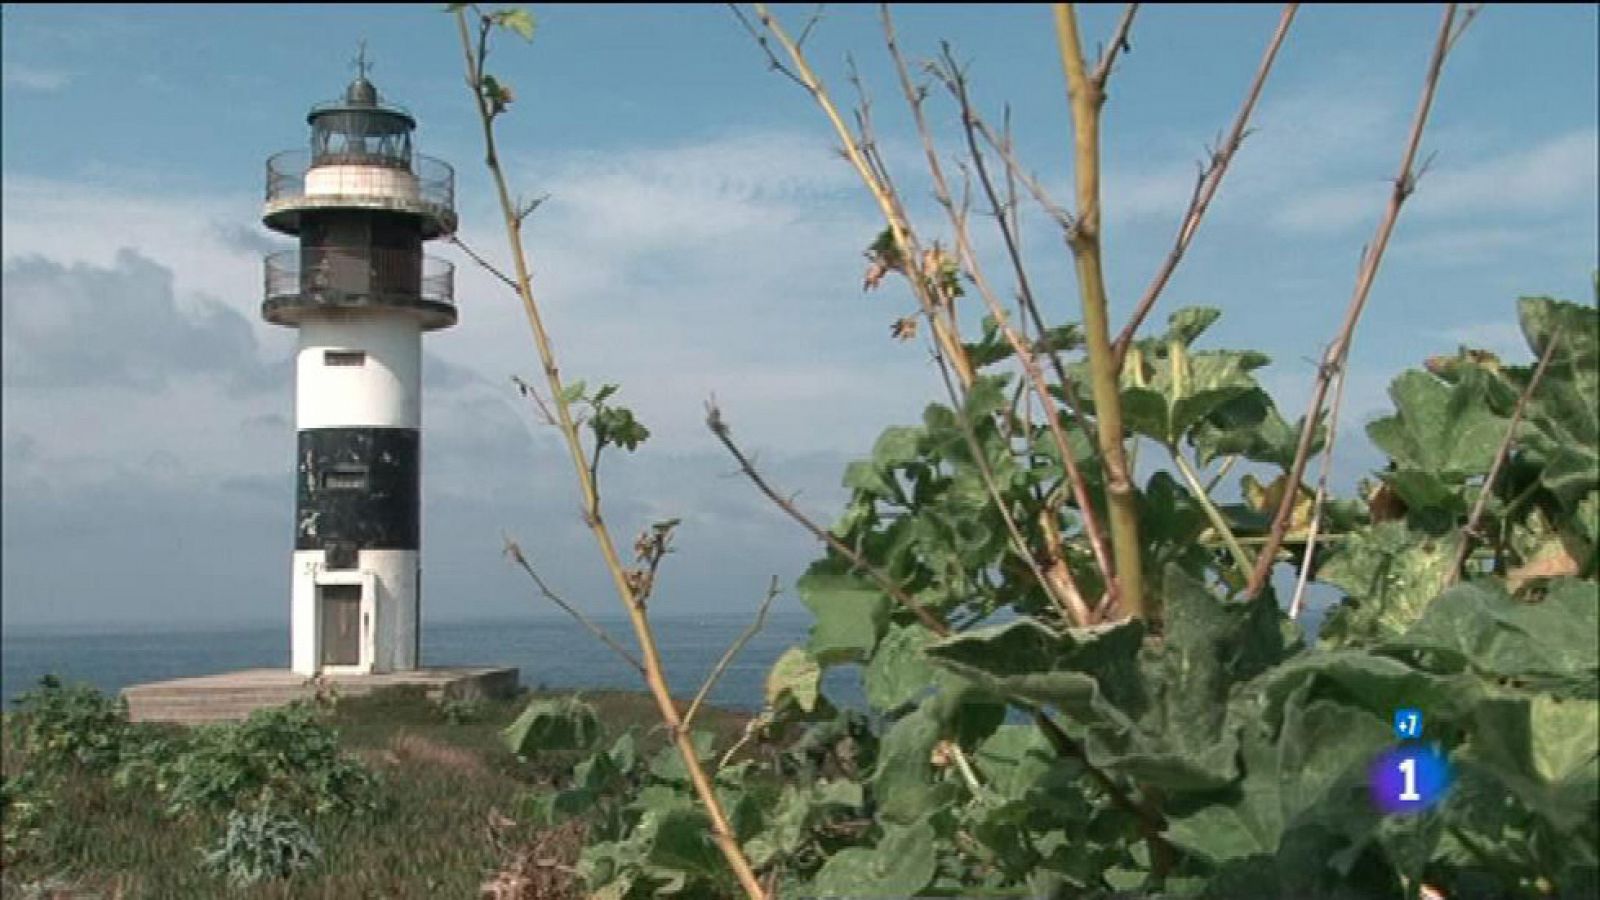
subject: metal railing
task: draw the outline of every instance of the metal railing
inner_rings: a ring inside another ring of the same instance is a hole
[[[406,304],[424,302],[453,305],[453,263],[437,257],[422,255],[420,273],[416,267],[417,256],[410,252],[379,248],[360,252],[332,249],[310,251],[303,263],[301,250],[288,250],[268,255],[264,261],[264,299],[314,304]]]
[[[312,156],[308,150],[291,150],[278,153],[269,158],[266,165],[266,202],[306,197],[306,175],[311,169]],[[451,166],[439,159],[419,154],[413,154],[409,171],[417,179],[417,200],[450,210],[454,209],[454,174]],[[358,196],[372,192],[368,174],[357,171],[333,173],[334,194],[347,193],[351,196]],[[337,190],[340,180],[347,177],[349,181],[348,192]],[[375,165],[376,169],[387,169],[387,166]]]

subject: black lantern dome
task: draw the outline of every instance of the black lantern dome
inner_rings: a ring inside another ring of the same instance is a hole
[[[410,169],[412,155],[411,134],[416,124],[412,116],[401,107],[383,103],[375,86],[361,75],[350,84],[341,100],[318,105],[309,113],[307,120],[311,127],[311,165],[358,165]]]

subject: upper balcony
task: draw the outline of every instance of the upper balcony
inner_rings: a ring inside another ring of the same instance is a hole
[[[452,234],[456,227],[453,169],[444,161],[418,154],[411,155],[409,165],[395,165],[389,159],[378,165],[358,154],[317,157],[318,165],[312,165],[313,155],[304,149],[278,153],[267,160],[266,199],[263,221],[269,227],[286,234],[299,234],[302,213],[320,209],[368,209],[412,214],[420,218],[424,240]]]
[[[288,250],[265,257],[263,317],[278,325],[297,326],[307,311],[372,309],[401,310],[416,316],[425,331],[453,326],[458,319],[453,297],[453,264],[443,259],[400,251],[372,248],[359,253],[331,249],[310,251]]]

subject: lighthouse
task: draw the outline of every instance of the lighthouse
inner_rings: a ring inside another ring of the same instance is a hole
[[[279,153],[268,160],[264,225],[298,239],[299,248],[265,257],[264,319],[298,331],[295,373],[296,493],[291,590],[291,668],[297,675],[401,673],[419,668],[421,580],[420,562],[421,342],[423,333],[455,325],[452,265],[423,253],[424,243],[454,233],[454,171],[445,163],[413,152],[415,121],[407,111],[384,100],[370,81],[363,53],[357,76],[337,101],[317,105],[309,111],[310,148]]]

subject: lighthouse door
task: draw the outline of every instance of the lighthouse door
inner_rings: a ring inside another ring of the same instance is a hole
[[[360,611],[362,586],[358,584],[328,584],[319,586],[321,604],[321,664],[327,666],[354,666],[360,663]]]

